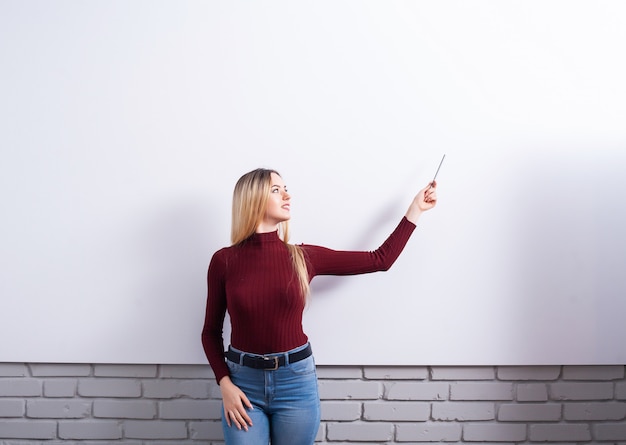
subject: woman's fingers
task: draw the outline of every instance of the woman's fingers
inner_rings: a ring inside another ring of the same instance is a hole
[[[242,429],[243,429],[248,432],[248,424],[246,420],[244,418],[239,411],[234,411],[230,410],[228,414],[227,418],[229,418],[236,427],[241,430]]]
[[[248,430],[248,426],[252,426],[252,422],[250,418],[243,407],[241,405],[241,410],[235,409],[225,410],[225,415],[227,423],[229,427],[234,426],[241,430],[241,429]]]
[[[251,403],[245,394],[246,393],[240,392],[240,400],[242,405],[238,407],[238,413],[246,430],[248,425],[252,427],[252,421],[247,412],[247,409],[254,409]]]
[[[425,195],[425,201],[429,203],[436,201],[436,190],[435,192],[432,188],[430,192],[429,190]]]
[[[437,199],[436,190],[437,183],[434,181],[429,184],[429,185],[425,190],[424,197],[424,201],[427,203],[432,204],[436,202]]]
[[[243,404],[245,404],[249,409],[253,409],[251,404],[244,394],[241,400],[240,398],[240,403],[233,405],[235,406],[225,407],[225,414],[227,423],[229,427],[233,425],[240,429],[248,430],[248,426],[252,426],[252,421],[248,414],[246,409]]]
[[[243,427],[247,432],[248,426],[252,426],[252,421],[247,412],[245,408],[242,407],[242,411],[237,413],[239,417],[240,421],[240,422],[243,426]]]

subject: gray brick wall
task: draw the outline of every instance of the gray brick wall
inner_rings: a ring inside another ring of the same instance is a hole
[[[555,445],[598,444],[626,445],[626,384],[625,365],[610,366],[438,367],[318,367],[323,420],[317,439],[319,444],[348,443],[354,445],[374,444],[414,444],[430,442],[508,444],[538,443]],[[220,394],[209,367],[197,365],[136,365],[0,363],[0,445],[107,444],[152,445],[221,444]]]

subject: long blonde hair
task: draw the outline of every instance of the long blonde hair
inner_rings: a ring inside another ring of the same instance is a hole
[[[254,234],[265,215],[271,186],[271,173],[281,176],[276,170],[258,168],[243,175],[236,183],[233,194],[232,209],[231,241],[233,245],[240,244]],[[310,290],[308,274],[303,251],[300,247],[289,243],[289,228],[288,221],[284,221],[279,224],[279,234],[290,253],[293,265],[298,281],[303,300],[307,300]]]

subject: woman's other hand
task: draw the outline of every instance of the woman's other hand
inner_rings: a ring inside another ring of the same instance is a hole
[[[248,416],[246,408],[253,409],[253,407],[246,395],[231,381],[230,377],[226,376],[219,381],[223,402],[225,418],[229,427],[233,424],[239,429],[243,429],[247,431],[249,426],[252,426],[252,419]]]
[[[408,220],[415,224],[423,212],[432,209],[437,204],[437,198],[436,189],[437,185],[436,181],[432,181],[416,195],[408,209],[406,215]]]

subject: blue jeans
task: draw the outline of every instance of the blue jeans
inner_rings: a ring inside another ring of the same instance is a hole
[[[228,427],[222,410],[222,423],[226,445],[305,445],[314,445],[320,422],[320,404],[315,364],[313,355],[298,362],[288,364],[275,370],[266,370],[250,368],[227,360],[231,379],[248,397],[254,408],[248,412],[253,424],[247,431],[238,429],[233,425]],[[304,345],[285,353],[297,352],[308,345]]]

